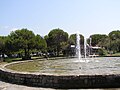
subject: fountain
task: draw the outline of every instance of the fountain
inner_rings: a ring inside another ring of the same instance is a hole
[[[42,59],[44,60],[36,60],[15,62],[4,65],[1,69],[0,67],[0,79],[4,81],[12,83],[25,85],[32,86],[42,87],[53,88],[89,88],[107,88],[120,87],[120,57],[107,57],[95,58],[89,59],[91,58],[86,58],[86,40],[84,40],[84,55],[85,59],[81,57],[80,41],[80,37],[78,33],[77,34],[77,40],[76,50],[78,58],[79,59],[74,58],[68,59],[64,59],[48,60]],[[75,62],[75,60],[78,60],[78,62]]]
[[[81,58],[81,49],[80,40],[80,36],[78,32],[76,35],[76,55],[78,58],[79,59],[74,62],[90,62],[88,61],[90,60],[86,60],[86,51],[87,53],[86,48],[87,43],[86,42],[86,38],[84,38],[84,58],[85,59]],[[78,60],[79,60],[80,61],[78,61]]]
[[[80,41],[80,36],[78,32],[76,35],[76,54],[79,60],[81,59],[81,54]]]
[[[84,38],[84,56],[86,59],[86,51],[87,53],[86,48],[87,43],[86,42],[86,38]]]

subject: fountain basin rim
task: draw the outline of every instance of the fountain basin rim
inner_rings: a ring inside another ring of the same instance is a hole
[[[5,64],[4,66],[0,68],[0,79],[7,82],[12,83],[23,85],[39,87],[51,88],[68,89],[86,88],[115,88],[113,87],[118,88],[120,87],[120,74],[100,74],[84,75],[80,74],[76,75],[76,74],[71,75],[73,74],[67,75],[65,74],[64,76],[63,74],[61,75],[45,73],[34,73],[24,72],[20,72],[12,70],[5,68],[5,66],[12,64],[14,64],[12,63],[8,63],[10,64]],[[19,62],[14,62],[14,63],[18,63]]]
[[[97,76],[101,75],[99,76],[103,75],[107,76],[112,75],[120,75],[119,73],[113,74],[115,73],[109,74],[111,73],[99,74],[61,74],[53,73],[55,74],[50,73],[46,73],[34,72],[26,72],[28,71],[24,72],[18,71],[6,68],[6,66],[10,65],[15,64],[26,62],[33,62],[33,60],[29,60],[27,61],[20,61],[9,63],[6,64],[1,67],[0,66],[0,70],[7,72],[13,73],[24,74],[38,75],[48,75],[52,76],[50,75],[57,76]],[[44,60],[43,58],[42,60]]]

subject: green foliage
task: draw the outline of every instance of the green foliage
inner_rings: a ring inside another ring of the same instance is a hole
[[[23,59],[21,58],[5,58],[5,62],[9,62],[8,63],[15,61],[21,61]]]
[[[15,49],[16,51],[22,49],[23,49],[25,53],[25,57],[24,55],[23,59],[30,59],[30,52],[29,54],[30,49],[33,49],[34,47],[34,42],[35,44],[34,40],[35,42],[34,38],[35,40],[35,36],[33,32],[29,30],[25,29],[20,29],[22,30],[17,30],[13,32],[10,33],[9,38],[10,36],[10,41]]]
[[[0,56],[1,54],[4,62],[4,56],[7,51],[6,47],[6,43],[7,37],[3,36],[0,36]]]
[[[47,54],[47,52],[49,52],[57,56],[59,56],[59,54],[63,54],[68,56],[71,55],[75,55],[75,47],[73,48],[71,48],[71,45],[76,45],[76,34],[72,34],[68,39],[68,33],[58,28],[59,29],[54,29],[49,32],[49,34],[44,37],[44,38],[39,35],[35,35],[32,31],[22,28],[24,29],[13,31],[9,34],[11,35],[5,36],[0,36],[0,56],[1,54],[3,59],[5,54],[6,55],[9,57],[12,57],[13,54],[18,54],[20,58],[21,57],[24,56],[23,59],[29,59],[31,58],[30,53],[33,52],[42,52]],[[100,55],[104,55],[106,54],[105,51],[110,52],[116,53],[120,52],[120,31],[118,30],[110,32],[108,36],[103,34],[95,34],[90,36],[91,39],[92,37],[92,46],[98,46],[102,48],[98,51]],[[80,34],[80,43],[82,48],[80,49],[83,49],[84,41],[84,36]],[[10,62],[12,61],[8,59],[7,61]],[[90,42],[88,38],[88,43]]]
[[[63,31],[64,30],[62,30],[58,28],[59,29],[54,29],[49,32],[48,36],[45,37],[47,42],[47,44],[49,51],[51,51],[55,53],[57,52],[57,56],[59,56],[59,54],[62,49],[62,47],[63,49],[65,45],[66,47],[66,43],[68,40],[68,33]]]
[[[118,29],[117,31],[113,31],[109,33],[109,38],[112,40],[120,39],[120,31]]]
[[[118,30],[114,31],[113,31],[109,33],[110,42],[109,46],[109,50],[115,52],[120,52],[120,31]]]
[[[42,52],[46,52],[45,51],[47,47],[47,44],[44,38],[43,39],[40,35],[36,35],[35,38],[35,49],[36,49]]]
[[[45,50],[47,46],[46,42],[40,35],[36,35],[35,37],[35,35],[32,31],[25,29],[20,29],[22,30],[17,30],[15,31],[10,33],[9,37],[10,39],[8,41],[8,46],[10,44],[13,46],[7,48],[11,48],[15,52],[19,51],[24,50],[23,60],[24,59],[31,59],[30,52],[31,51],[35,49],[39,52],[40,51],[45,51]]]
[[[110,32],[108,36],[107,35],[95,34],[90,36],[92,39],[92,46],[99,46],[107,50],[109,51],[107,52],[114,52],[112,53],[120,52],[120,31],[118,30]]]
[[[69,40],[71,43],[72,44],[76,45],[76,34],[71,34]],[[84,36],[80,34],[80,44],[83,45],[84,43]]]
[[[101,56],[102,56],[106,55],[106,51],[105,50],[101,48],[101,49],[98,50],[98,54]]]
[[[101,46],[102,46],[102,43],[107,41],[104,41],[108,39],[108,36],[103,34],[93,34],[95,35],[91,35],[90,38],[92,39],[92,43],[91,41],[92,46],[98,46],[96,45]]]
[[[4,37],[0,37],[0,52],[1,54],[4,53],[5,49],[5,38]]]

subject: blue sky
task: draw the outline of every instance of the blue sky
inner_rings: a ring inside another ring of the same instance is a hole
[[[30,30],[32,30],[35,34],[39,34],[42,36],[47,35],[51,29],[60,28],[62,29],[70,34],[75,33],[78,31],[86,37],[89,37],[89,35],[94,34],[107,34],[112,31],[115,30],[120,30],[120,0],[0,0],[0,35],[7,35],[12,31],[17,30],[15,29],[27,28]]]

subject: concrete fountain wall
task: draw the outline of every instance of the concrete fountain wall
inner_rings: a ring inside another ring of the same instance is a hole
[[[116,74],[108,75],[55,75],[45,74],[37,73],[33,73],[23,72],[25,73],[15,72],[10,70],[4,69],[6,68],[1,68],[0,71],[0,79],[7,82],[23,85],[32,86],[40,87],[55,88],[107,88],[120,87],[120,76],[119,74],[115,75]]]

